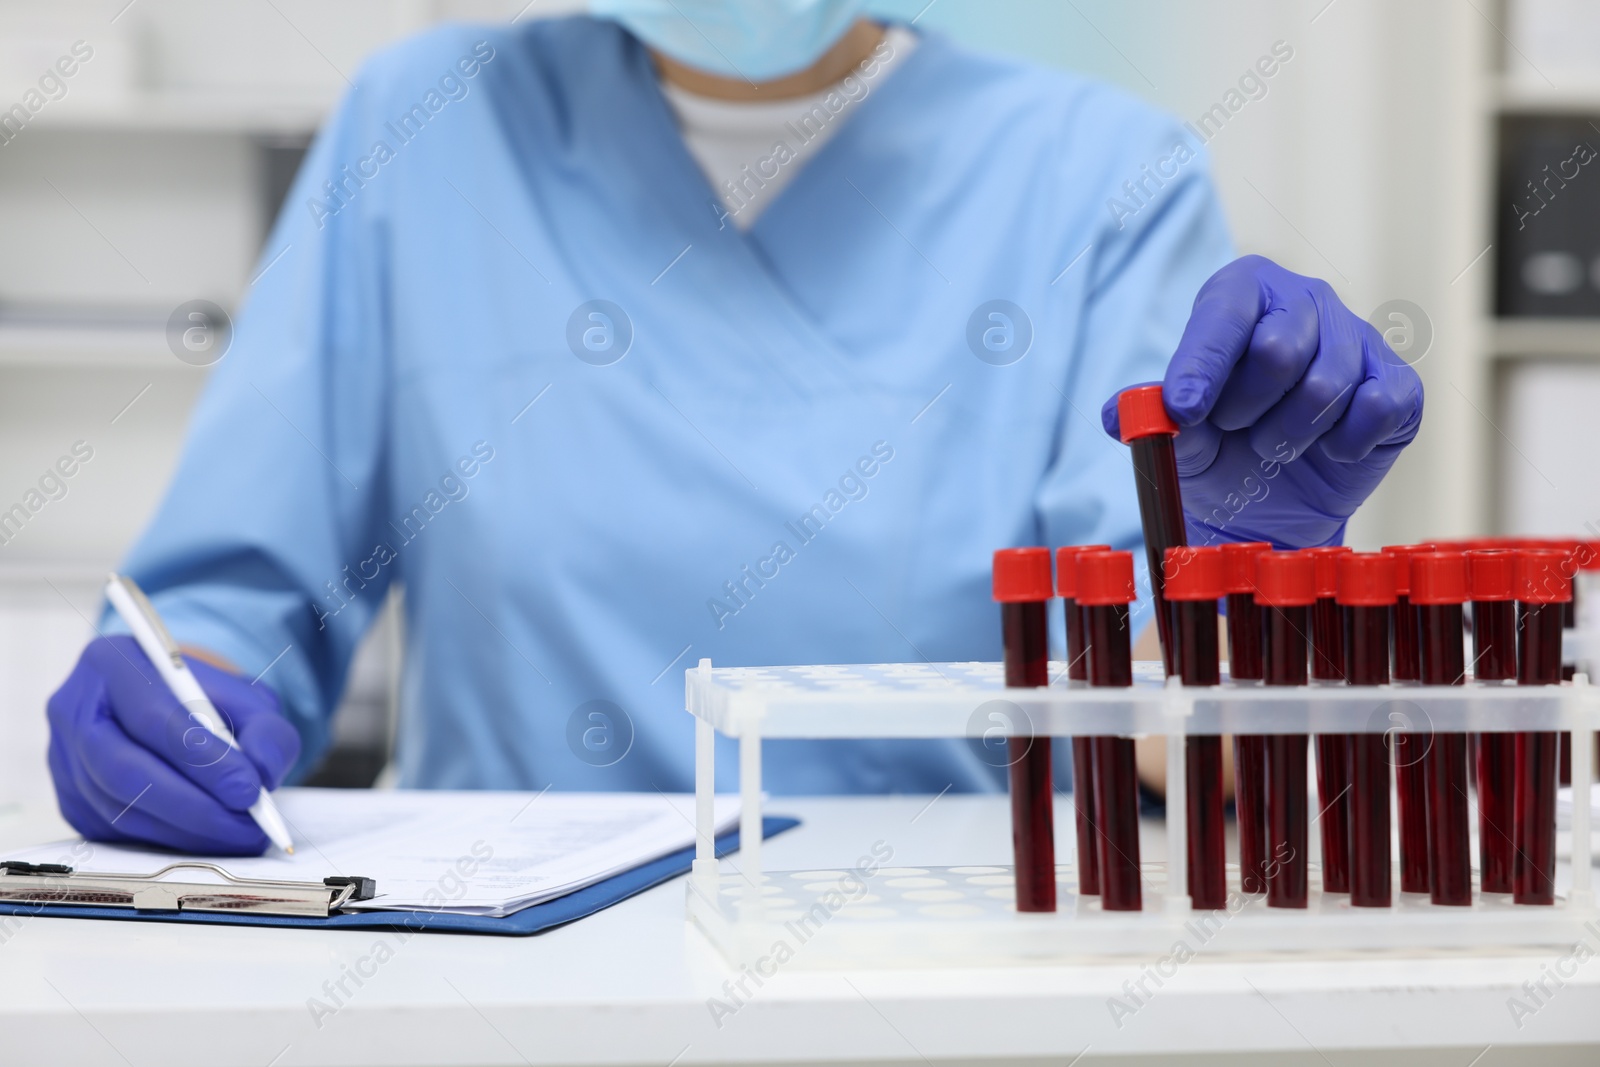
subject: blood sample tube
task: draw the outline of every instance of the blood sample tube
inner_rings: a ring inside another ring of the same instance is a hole
[[[1424,761],[1428,788],[1427,804],[1431,902],[1436,905],[1471,906],[1472,890],[1467,758],[1468,736],[1465,732],[1437,732],[1432,735]],[[1463,636],[1463,606],[1468,597],[1466,556],[1458,551],[1429,551],[1411,555],[1411,599],[1420,614],[1421,681],[1426,685],[1447,686],[1464,685],[1466,669]]]
[[[1223,594],[1221,549],[1214,547],[1193,548],[1181,547],[1167,550],[1164,569],[1165,587],[1173,614],[1180,675],[1185,686],[1214,686],[1220,683],[1217,616],[1217,602]],[[1191,735],[1186,738],[1186,770],[1188,889],[1194,909],[1211,910],[1225,907],[1227,894],[1222,742],[1219,735]]]
[[[1349,734],[1349,890],[1353,907],[1389,907],[1392,903],[1390,849],[1390,798],[1389,765],[1385,733]],[[1390,608],[1395,600],[1394,577],[1395,562],[1393,556],[1377,553],[1345,556],[1338,563],[1338,602],[1345,612],[1345,677],[1350,685],[1370,686],[1387,684],[1390,672],[1389,624]]]
[[[1091,738],[1075,736],[1071,740],[1078,888],[1079,895],[1092,896],[1099,894],[1099,832],[1094,810],[1095,780]],[[1088,684],[1086,609],[1077,603],[1076,556],[1084,551],[1109,551],[1109,545],[1060,547],[1056,551],[1057,594],[1063,599],[1069,685]]]
[[[1256,560],[1273,547],[1266,542],[1224,543],[1222,550],[1229,644],[1230,678],[1234,684],[1255,684],[1262,680],[1262,608],[1255,602]],[[1235,801],[1240,847],[1241,890],[1248,894],[1265,893],[1264,871],[1266,862],[1265,765],[1266,738],[1262,735],[1241,735],[1234,738],[1235,770]]]
[[[1008,752],[1017,910],[1021,912],[1049,912],[1057,909],[1053,830],[1053,788],[1050,738],[1015,735],[1008,740]],[[994,599],[1001,603],[1005,679],[1007,687],[1041,687],[1048,684],[1047,603],[1052,593],[1051,557],[1047,548],[1002,549],[994,553],[992,579]]]
[[[1467,552],[1468,592],[1472,605],[1473,673],[1478,684],[1496,684],[1517,678],[1515,603],[1513,599],[1514,553],[1494,550],[1471,550]],[[1480,889],[1482,893],[1512,893],[1513,836],[1513,788],[1515,761],[1514,735],[1504,730],[1477,734],[1477,783],[1479,814]]]
[[[1430,891],[1430,869],[1428,835],[1427,783],[1424,766],[1427,739],[1409,731],[1395,731],[1390,734],[1391,758],[1395,769],[1400,839],[1400,883],[1402,892],[1425,893]],[[1394,559],[1396,602],[1391,610],[1392,672],[1394,681],[1416,683],[1420,678],[1419,633],[1417,611],[1410,601],[1412,546],[1392,546],[1382,551]]]
[[[1267,734],[1266,754],[1267,822],[1266,894],[1268,907],[1303,908],[1308,904],[1308,859],[1307,734]],[[1269,686],[1305,686],[1308,680],[1308,610],[1316,601],[1314,559],[1299,552],[1270,552],[1257,557],[1257,601],[1264,609],[1264,685]]]
[[[1391,636],[1393,653],[1392,676],[1395,682],[1417,682],[1420,677],[1420,662],[1418,624],[1417,614],[1410,600],[1410,579],[1409,556],[1422,549],[1418,546],[1402,546],[1385,546],[1381,551],[1405,558],[1396,560],[1396,584],[1397,598],[1391,619]]]
[[[1256,558],[1262,553],[1272,551],[1272,546],[1265,542],[1226,543],[1220,546],[1223,558],[1223,577],[1226,600],[1230,677],[1234,682],[1260,681],[1262,677],[1261,645],[1262,639],[1262,611],[1255,601]]]
[[[1351,549],[1343,545],[1303,549],[1303,553],[1313,559],[1317,600],[1311,611],[1311,642],[1310,675],[1313,680],[1344,682],[1344,660],[1342,615],[1337,602],[1337,566],[1339,557],[1353,553]]]
[[[1142,906],[1138,810],[1138,787],[1132,738],[1100,735],[1092,739],[1095,768],[1096,806],[1101,834],[1099,864],[1102,907],[1109,911],[1138,911]],[[1077,556],[1078,602],[1086,608],[1089,638],[1089,682],[1094,687],[1127,687],[1133,684],[1128,605],[1135,600],[1132,554],[1125,551],[1084,552]]]
[[[1556,731],[1539,731],[1514,734],[1515,769],[1513,811],[1513,901],[1517,904],[1554,904],[1556,767],[1558,739]],[[1518,552],[1513,576],[1518,607],[1520,640],[1518,682],[1524,685],[1557,685],[1561,678],[1561,643],[1564,606],[1571,594],[1570,584],[1561,573],[1562,559],[1560,553],[1544,551]]]
[[[1075,556],[1083,552],[1111,550],[1109,545],[1057,547],[1055,554],[1057,595],[1063,600],[1068,674],[1069,681],[1087,682],[1087,640],[1084,609],[1077,603]]]
[[[1319,814],[1318,821],[1322,848],[1322,879],[1324,892],[1344,893],[1349,891],[1348,867],[1349,851],[1348,820],[1349,771],[1348,766],[1350,735],[1326,734],[1315,738]],[[1313,558],[1317,600],[1311,610],[1311,679],[1325,683],[1344,682],[1344,630],[1342,612],[1337,602],[1338,560],[1353,551],[1343,545],[1305,549],[1304,554]]]
[[[1121,441],[1130,446],[1152,590],[1153,604],[1166,674],[1178,673],[1171,631],[1172,622],[1164,597],[1162,572],[1166,549],[1186,545],[1186,532],[1173,439],[1180,430],[1165,410],[1160,384],[1127,389],[1117,398]]]

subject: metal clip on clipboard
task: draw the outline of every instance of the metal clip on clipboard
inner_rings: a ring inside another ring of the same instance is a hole
[[[321,883],[239,878],[214,863],[178,861],[149,874],[98,873],[78,872],[66,865],[0,861],[0,901],[46,905],[68,905],[133,909],[141,911],[200,911],[263,915],[327,917],[350,903],[369,900],[376,894],[375,880],[362,877],[328,877]],[[209,871],[223,879],[222,883],[166,880],[167,874],[187,868]]]

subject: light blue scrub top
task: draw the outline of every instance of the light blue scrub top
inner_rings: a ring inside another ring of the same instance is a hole
[[[1099,426],[1100,403],[1119,387],[1160,377],[1199,286],[1232,252],[1206,164],[1176,122],[1103,85],[966,50],[933,34],[879,84],[746,234],[721,217],[712,189],[683,144],[643,47],[615,24],[580,17],[505,27],[445,26],[372,59],[317,139],[264,251],[231,345],[198,405],[173,486],[126,563],[183,641],[211,648],[275,688],[306,742],[301,772],[323,751],[353,651],[391,584],[405,586],[406,635],[398,761],[404,786],[687,791],[692,787],[692,719],[684,712],[683,671],[704,656],[720,666],[999,658],[999,614],[988,589],[991,551],[1010,545],[1140,541],[1129,457]],[[782,743],[767,746],[766,785],[775,792],[990,790],[1004,780],[965,740]],[[1010,324],[975,311],[998,299],[1024,310]]]

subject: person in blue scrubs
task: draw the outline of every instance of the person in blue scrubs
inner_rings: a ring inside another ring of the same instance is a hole
[[[1179,435],[1192,539],[1332,543],[1421,422],[1418,379],[1323,283],[1233,250],[1201,149],[1175,121],[1103,84],[968,50],[937,35],[861,19],[857,0],[598,0],[595,15],[501,27],[445,26],[371,59],[317,138],[267,244],[228,351],[200,399],[172,488],[122,568],[147,590],[239,738],[240,752],[213,751],[126,636],[97,638],[50,704],[50,761],[63,813],[83,834],[213,853],[261,851],[266,841],[243,809],[321,756],[353,652],[391,588],[404,587],[405,638],[397,772],[405,787],[681,791],[692,785],[692,720],[683,712],[682,671],[704,657],[719,665],[997,659],[1000,629],[988,588],[991,551],[1008,545],[1140,542],[1131,469],[1105,402],[1129,384],[1162,380]],[[1004,774],[954,740],[773,743],[764,782],[776,793],[994,791]],[[1270,461],[1277,481],[1260,497],[1247,488]]]

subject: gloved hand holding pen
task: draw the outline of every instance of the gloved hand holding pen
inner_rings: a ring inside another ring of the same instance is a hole
[[[270,688],[187,656],[188,666],[219,713],[225,718],[239,748],[234,749],[202,727],[164,683],[134,637],[101,637],[88,645],[68,679],[47,703],[51,735],[48,756],[62,814],[82,835],[92,840],[149,843],[198,854],[255,856],[267,848],[267,838],[248,813],[263,788],[275,789],[297,759],[301,745],[297,731],[280,712],[278,698]]]
[[[1420,427],[1424,394],[1419,376],[1390,348],[1376,329],[1346,308],[1326,282],[1294,273],[1262,257],[1245,256],[1216,272],[1201,289],[1162,384],[1165,407],[1181,428],[1175,443],[1190,545],[1267,540],[1281,547],[1308,547],[1342,542],[1346,521],[1377,485]],[[1118,437],[1117,396],[1110,397],[1101,411],[1106,432]]]

